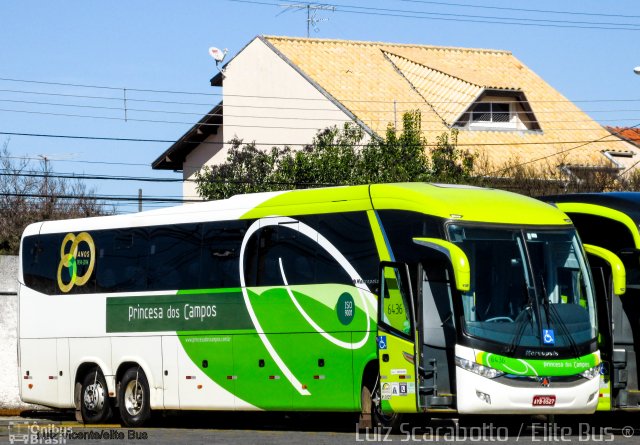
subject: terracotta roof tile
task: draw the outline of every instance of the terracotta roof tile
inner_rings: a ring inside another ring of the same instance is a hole
[[[628,141],[640,146],[640,128],[616,127],[604,127],[608,130],[613,134],[618,136]]]

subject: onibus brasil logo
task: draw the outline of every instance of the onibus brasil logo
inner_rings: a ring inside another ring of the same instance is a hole
[[[60,250],[60,261],[57,273],[57,280],[59,288],[62,292],[67,293],[76,285],[81,286],[87,283],[93,271],[95,263],[95,245],[91,236],[86,232],[82,232],[76,236],[72,233],[67,234],[62,242]],[[81,275],[77,274],[79,270],[83,271]]]

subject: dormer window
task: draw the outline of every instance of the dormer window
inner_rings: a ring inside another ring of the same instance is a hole
[[[527,130],[521,118],[516,111],[516,104],[514,101],[508,102],[503,100],[501,101],[485,101],[477,103],[470,111],[470,118],[467,123],[468,129],[489,130]]]
[[[476,131],[539,131],[540,127],[523,93],[514,91],[506,91],[486,90],[457,120],[454,126],[465,130]]]
[[[486,123],[507,123],[511,121],[511,115],[512,113],[510,104],[503,102],[484,102],[476,105],[472,112],[472,124],[479,123],[483,124]]]

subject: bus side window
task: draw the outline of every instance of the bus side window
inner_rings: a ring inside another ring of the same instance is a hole
[[[57,266],[59,262],[59,247],[56,248],[56,235],[37,235],[27,237],[23,240],[22,253],[22,263],[24,279],[27,286],[39,292],[47,294],[56,294],[60,292],[56,284],[56,278]]]
[[[112,231],[106,231],[97,235],[94,239],[99,252],[97,263],[97,288],[109,292],[129,292],[146,290],[147,286],[148,236],[148,229],[135,228],[137,229],[120,229]]]
[[[65,234],[44,234],[46,235],[31,236],[24,239],[22,258],[24,279],[27,286],[39,292],[50,295],[63,294],[91,293],[95,291],[95,274],[91,276],[84,285],[75,285],[63,293],[58,284],[58,269],[61,262],[61,247]],[[60,280],[66,284],[69,282],[68,275],[70,269],[62,266]],[[81,276],[84,272],[83,266],[79,265],[76,273]],[[70,248],[71,243],[67,243],[67,248]]]
[[[282,286],[286,283],[292,285],[313,284],[315,279],[315,272],[316,242],[298,231],[298,223],[267,226],[259,231],[259,243],[257,267],[257,286]]]
[[[205,224],[203,238],[201,257],[200,282],[200,288],[219,288],[240,287],[238,262],[242,241],[249,225],[253,221],[222,221]],[[244,257],[251,259],[250,255],[254,254],[255,249],[250,240]],[[247,269],[249,265],[245,263],[245,276]]]
[[[368,218],[366,212],[348,212],[342,213],[303,216],[298,219],[313,228],[342,254],[365,283],[356,283],[357,287],[365,285],[371,288],[378,282],[378,273],[379,257]],[[350,277],[339,262],[326,250],[318,244],[316,262],[316,282],[321,283],[336,283],[354,285]]]
[[[202,234],[202,224],[182,224],[169,226],[151,227],[149,231],[148,290],[176,290],[197,288],[199,273],[198,269]]]

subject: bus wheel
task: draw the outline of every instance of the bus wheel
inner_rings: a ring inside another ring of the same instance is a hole
[[[140,427],[147,421],[150,416],[150,397],[148,381],[144,372],[141,368],[130,368],[124,374],[119,385],[118,398],[118,403],[122,421],[126,426],[133,427]]]
[[[389,414],[382,411],[382,400],[379,379],[371,395],[371,418],[374,427],[382,427],[388,429],[396,430],[399,426],[402,419],[402,414],[398,413],[393,413]]]
[[[82,419],[85,423],[99,423],[104,422],[111,417],[112,412],[110,402],[108,397],[108,393],[106,381],[102,373],[99,368],[95,368],[85,376],[82,383],[81,392],[80,408]]]

